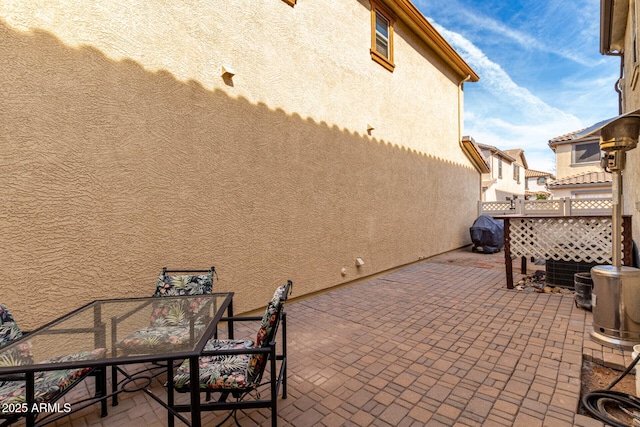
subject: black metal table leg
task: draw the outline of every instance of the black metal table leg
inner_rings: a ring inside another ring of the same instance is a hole
[[[189,357],[190,371],[191,415],[191,427],[201,427],[201,415],[199,381],[199,356]]]
[[[25,393],[26,391],[27,408],[26,423],[27,427],[33,427],[35,424],[36,411],[34,411],[34,404],[35,400],[34,396],[35,392],[34,376],[34,372],[26,372],[26,388]]]

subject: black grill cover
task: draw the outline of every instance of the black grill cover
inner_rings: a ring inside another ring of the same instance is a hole
[[[474,222],[470,229],[470,233],[473,244],[472,250],[475,251],[480,247],[484,253],[495,253],[501,250],[504,244],[504,225],[502,221],[493,219],[491,216],[485,215],[480,215]]]

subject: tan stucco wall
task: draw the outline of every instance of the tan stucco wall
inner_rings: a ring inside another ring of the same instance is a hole
[[[0,159],[0,230],[3,241],[0,252],[4,283],[0,289],[0,298],[29,329],[96,298],[151,295],[160,267],[218,267],[217,291],[236,291],[235,305],[237,313],[263,306],[275,287],[288,279],[294,280],[294,296],[300,296],[465,245],[479,198],[479,176],[459,147],[458,77],[399,22],[396,26],[395,70],[392,74],[370,59],[370,14],[367,1],[300,2],[293,8],[280,0],[191,2],[27,0],[0,4],[0,85],[3,89],[0,111],[2,155]],[[220,77],[222,64],[236,72],[231,80]],[[354,257],[363,257],[365,265],[356,270]],[[369,136],[366,131],[368,123],[375,128]]]
[[[556,174],[557,180],[580,174],[592,172],[601,172],[602,170],[599,162],[581,163],[574,164],[572,161],[572,144],[558,144],[555,151],[556,157]]]
[[[633,240],[640,245],[640,148],[636,148],[627,152],[627,162],[626,167],[623,173],[623,209],[625,214],[632,215],[632,228]],[[625,55],[624,59],[625,77],[623,81],[623,112],[629,112],[640,108],[640,85],[631,86],[634,69],[633,55]],[[633,34],[632,13],[629,13],[625,41],[625,51],[629,52],[633,52]],[[614,91],[611,96],[618,96]]]

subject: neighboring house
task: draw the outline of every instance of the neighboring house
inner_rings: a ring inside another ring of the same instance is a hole
[[[552,195],[548,188],[549,183],[553,180],[555,180],[555,176],[551,173],[533,170],[531,169],[525,169],[525,199],[548,199],[552,198]]]
[[[482,175],[482,201],[500,201],[511,200],[525,197],[525,171],[528,166],[522,149],[501,150],[493,146],[477,143],[489,167],[489,172]]]
[[[464,83],[478,81],[477,75],[408,0],[215,0],[202,2],[26,0],[0,3],[0,63],[1,101],[0,216],[2,286],[0,297],[30,329],[93,299],[152,295],[160,268],[208,268],[215,264],[219,278],[213,289],[234,292],[235,312],[257,309],[285,279],[293,279],[295,296],[309,294],[470,244],[469,227],[476,217],[481,165],[462,144]]]
[[[574,135],[580,132],[579,130],[550,139],[548,145],[554,152],[556,156],[556,179],[548,184],[548,188],[552,193],[554,198],[604,198],[613,196],[611,188],[612,183],[611,174],[603,170],[600,164],[601,153],[598,136],[591,136],[573,140]]]
[[[640,47],[638,41],[640,30],[638,20],[640,16],[640,6],[637,1],[625,0],[601,0],[600,33],[600,52],[604,55],[618,56],[621,62],[620,66],[621,74],[616,86],[619,104],[619,113],[625,113],[634,111],[640,108],[640,87],[638,83],[640,76]],[[624,214],[632,216],[632,230],[634,242],[640,242],[640,147],[627,151],[626,167],[622,175],[623,185],[623,204]],[[611,96],[616,96],[612,91]]]

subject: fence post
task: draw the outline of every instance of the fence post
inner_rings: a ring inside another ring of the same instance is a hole
[[[507,289],[514,289],[513,280],[513,261],[511,258],[511,254],[510,247],[511,249],[510,228],[510,220],[508,216],[504,220],[504,242],[505,264],[505,268],[507,285]]]
[[[524,215],[526,214],[525,209],[525,200],[523,199],[516,199],[516,214],[520,215]]]
[[[478,209],[477,207],[478,212],[478,216],[482,215],[483,213],[483,201],[479,201],[478,204]]]
[[[562,216],[571,216],[571,199],[569,198],[563,197],[562,200]]]

